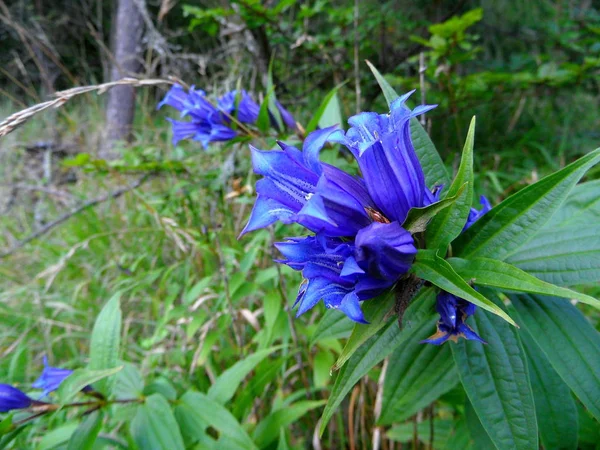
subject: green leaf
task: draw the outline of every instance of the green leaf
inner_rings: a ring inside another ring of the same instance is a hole
[[[540,435],[543,446],[548,449],[577,449],[578,435],[578,416],[577,409],[569,388],[552,367],[537,345],[525,330],[521,330],[519,333],[528,358],[529,375],[533,392]]]
[[[447,442],[451,435],[453,422],[449,420],[434,419],[433,424],[433,449],[440,449],[446,448]],[[393,441],[409,444],[413,442],[415,429],[415,423],[405,423],[396,425],[386,432],[387,438]],[[430,448],[429,446],[431,435],[431,429],[432,425],[429,419],[416,424],[416,432],[417,440],[425,445],[423,448]],[[417,448],[422,448],[418,446]]]
[[[262,361],[269,355],[283,346],[278,346],[258,351],[248,356],[244,359],[236,363],[221,374],[210,387],[207,394],[211,399],[219,403],[224,404],[232,398],[239,386],[246,376]]]
[[[67,443],[72,435],[78,427],[78,423],[68,423],[45,433],[36,448],[36,450],[49,450],[54,449],[58,447],[62,444]]]
[[[441,158],[429,136],[423,127],[416,118],[412,118],[410,122],[411,137],[413,144],[424,173],[426,183],[429,188],[440,185],[447,186],[450,184],[450,179]],[[399,96],[375,67],[371,62],[367,61],[366,62],[376,79],[389,106]]]
[[[478,416],[467,397],[465,400],[465,418],[469,433],[474,443],[474,449],[493,449],[497,448],[493,443],[485,429],[484,429]]]
[[[545,281],[558,285],[567,286],[600,282],[600,265],[596,263],[600,257],[600,197],[598,193],[600,189],[600,180],[583,183],[575,187],[566,200],[548,223],[528,242],[519,248],[507,258],[507,261]]]
[[[309,411],[325,404],[325,401],[311,401],[305,400],[284,407],[273,412],[259,422],[253,433],[253,437],[257,445],[261,448],[265,448],[279,437],[281,428],[288,427],[299,419]]]
[[[346,82],[340,84],[335,87],[326,95],[315,113],[309,122],[306,128],[306,134],[308,134],[316,129],[324,114],[333,98],[336,97],[337,92]]]
[[[530,384],[525,353],[517,335],[517,331],[499,318],[480,309],[473,317],[470,325],[476,333],[489,343],[485,344],[475,341],[460,340],[456,345],[450,345],[462,384],[473,407],[483,427],[498,449],[517,449],[538,450],[538,433],[533,396]]]
[[[462,278],[453,269],[449,262],[440,257],[431,250],[419,250],[415,261],[411,269],[418,277],[430,282],[442,289],[450,293],[466,300],[501,317],[505,320],[513,325],[517,326],[507,313],[480,293],[476,291]]]
[[[366,319],[370,324],[355,324],[352,333],[334,366],[330,370],[335,371],[340,369],[343,365],[362,344],[384,327],[387,322],[386,319],[389,313],[393,310],[395,302],[395,294],[391,292],[362,303],[362,309]]]
[[[338,124],[338,125],[342,123],[342,116],[340,103],[339,98],[336,91],[328,103],[319,120],[318,125],[320,128],[324,128]]]
[[[462,154],[461,161],[457,174],[448,191],[447,197],[459,197],[456,201],[452,203],[450,207],[441,212],[435,217],[427,230],[426,239],[427,247],[431,249],[438,249],[444,255],[449,245],[462,231],[467,221],[473,200],[473,185],[474,181],[473,166],[473,151],[476,119],[473,116],[470,126]],[[466,189],[462,196],[461,193],[466,183]]]
[[[596,419],[600,420],[600,354],[600,335],[575,306],[558,298],[524,294],[510,296],[511,301],[523,326],[541,350],[554,369]]]
[[[506,199],[487,213],[453,242],[454,255],[465,258],[484,257],[499,259],[504,259],[532,237],[548,220],[566,198],[568,194],[588,169],[600,161],[600,148],[570,164],[561,170],[542,179],[536,183],[526,187]]]
[[[267,103],[270,114],[274,119],[278,130],[284,130],[284,126],[283,121],[278,107],[277,109],[275,87],[273,81],[273,64],[275,59],[273,54],[269,64],[267,78],[266,91],[272,93],[265,98],[265,102]]]
[[[269,106],[272,101],[272,97],[274,94],[274,90],[272,86],[270,89],[267,89],[267,92],[262,104],[261,104],[256,124],[258,129],[264,134],[268,131],[270,127],[270,123]]]
[[[328,350],[320,350],[314,355],[313,362],[313,386],[318,389],[326,387],[331,382],[331,368],[335,360],[334,355]]]
[[[84,388],[119,372],[124,366],[120,366],[118,367],[101,370],[77,369],[64,380],[60,385],[57,391],[57,393],[60,403],[64,405],[70,402],[76,394],[80,392]]]
[[[348,318],[345,314],[338,310],[334,309],[328,309],[320,320],[314,333],[311,339],[311,346],[317,342],[324,339],[337,339],[349,336],[353,329],[354,329],[355,323]]]
[[[67,450],[91,450],[93,447],[102,426],[102,413],[99,411],[95,411],[86,416],[71,436],[68,445]]]
[[[131,433],[134,441],[140,449],[149,450],[181,450],[185,449],[184,443],[179,428],[172,411],[171,407],[165,398],[159,394],[154,394],[146,398],[145,404],[139,406],[137,413],[131,424]]]
[[[422,208],[411,208],[403,225],[403,227],[412,234],[425,231],[430,220],[435,217],[439,217],[440,212],[452,206],[460,198],[462,193],[468,185],[466,183],[460,187],[456,195],[448,196],[442,200]]]
[[[324,432],[328,422],[351,388],[376,365],[403,343],[416,337],[421,329],[427,329],[433,332],[437,320],[434,310],[435,297],[432,290],[429,290],[430,294],[417,303],[413,301],[405,312],[404,321],[404,326],[401,330],[396,321],[392,320],[360,347],[356,351],[339,372],[322,416],[320,434]]]
[[[189,416],[201,427],[206,427],[211,426],[218,431],[220,436],[219,441],[223,448],[256,449],[257,448],[253,441],[233,415],[223,406],[206,395],[195,391],[187,391],[181,398],[177,407],[177,415]]]
[[[90,359],[88,368],[93,371],[116,368],[118,366],[121,334],[122,316],[120,305],[120,293],[117,293],[108,301],[101,311],[97,318],[92,331],[90,347]],[[110,388],[110,385],[105,381],[96,384],[95,388],[100,392],[104,392]]]
[[[451,258],[447,260],[458,274],[465,279],[471,279],[475,285],[487,286],[512,291],[533,293],[545,295],[549,295],[571,299],[576,299],[600,309],[600,301],[592,297],[569,289],[556,286],[538,279],[524,271],[509,264],[498,260],[485,258],[476,258],[469,260],[457,258]]]
[[[385,378],[381,413],[378,423],[384,425],[404,421],[428,405],[453,388],[458,382],[458,378],[451,352],[448,346],[425,345],[420,342],[427,338],[431,330],[423,328],[415,337],[394,351],[390,357]]]

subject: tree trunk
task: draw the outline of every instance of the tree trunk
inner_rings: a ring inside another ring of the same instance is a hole
[[[113,56],[111,72],[111,82],[125,77],[135,75],[141,70],[141,59],[143,24],[143,19],[136,4],[136,0],[117,0],[117,12],[113,21],[111,35]],[[118,86],[109,90],[107,103],[104,136],[99,153],[100,158],[111,160],[119,156],[114,144],[119,141],[126,141],[130,139],[135,110],[135,88],[131,86]]]

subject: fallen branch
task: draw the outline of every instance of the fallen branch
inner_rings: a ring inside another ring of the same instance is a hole
[[[47,224],[38,230],[16,244],[10,249],[4,253],[0,253],[0,260],[10,255],[30,242],[44,235],[59,225],[63,223],[72,217],[92,207],[111,199],[116,199],[124,194],[137,188],[147,181],[151,176],[153,174],[146,174],[132,184],[107,194],[98,197],[84,203],[78,207]]]

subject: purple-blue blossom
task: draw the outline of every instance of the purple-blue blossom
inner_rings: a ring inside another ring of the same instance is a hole
[[[56,390],[65,379],[73,373],[72,370],[54,367],[51,367],[48,363],[47,357],[45,355],[43,359],[44,368],[40,377],[31,385],[34,388],[43,390],[42,397],[46,397],[50,393]]]
[[[280,262],[302,272],[305,279],[297,298],[298,314],[304,313],[322,299],[328,308],[340,309],[356,322],[366,322],[359,302],[371,299],[389,289],[409,271],[417,251],[412,235],[402,227],[410,208],[426,206],[437,200],[425,183],[423,171],[412,144],[409,124],[412,117],[430,110],[434,106],[421,106],[412,111],[405,106],[408,94],[392,103],[390,114],[361,113],[349,119],[350,128],[346,133],[335,126],[313,132],[305,139],[302,150],[280,143],[280,151],[264,151],[251,147],[253,166],[256,173],[264,177],[256,185],[257,199],[248,222],[241,234],[265,227],[279,220],[286,224],[297,223],[314,232],[314,236],[292,238],[276,245],[284,257]],[[354,177],[336,167],[320,162],[319,153],[327,142],[344,144],[356,158],[362,177]]]
[[[0,384],[0,413],[4,413],[13,410],[29,408],[33,402],[33,400],[20,390],[8,384]]]

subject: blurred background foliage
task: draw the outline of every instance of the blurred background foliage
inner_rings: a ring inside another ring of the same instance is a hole
[[[205,393],[224,370],[257,351],[284,345],[256,364],[226,406],[264,448],[369,448],[380,367],[373,369],[344,403],[320,442],[314,435],[321,400],[327,398],[334,379],[329,372],[352,326],[337,322],[326,329],[320,325],[324,310],[318,308],[296,320],[291,309],[300,281],[299,274],[273,264],[272,240],[295,234],[290,230],[261,231],[237,240],[254,200],[248,146],[228,143],[204,151],[198,142],[184,142],[173,148],[165,111],[154,110],[166,88],[138,88],[132,141],[119,147],[120,158],[107,162],[96,157],[103,133],[104,97],[91,94],[76,98],[60,109],[46,111],[0,141],[0,371],[3,381],[26,387],[40,372],[44,353],[53,364],[74,369],[86,364],[90,331],[102,304],[119,294],[124,314],[121,360],[136,364],[145,379],[144,395],[159,393],[172,400],[190,387]],[[358,110],[386,111],[386,103],[364,60],[373,62],[398,92],[418,89],[411,101],[439,104],[427,117],[426,127],[448,167],[455,170],[471,116],[477,115],[476,154],[477,194],[487,194],[494,203],[594,148],[600,139],[600,8],[593,0],[434,1],[237,1],[133,0],[142,10],[144,21],[139,77],[152,78],[174,76],[216,95],[240,85],[259,98],[265,95],[270,60],[277,97],[305,127],[329,91],[340,84],[333,117],[344,120]],[[0,0],[0,118],[50,97],[54,91],[108,80],[112,61],[111,30],[117,1],[96,0],[70,1]],[[392,448],[397,441],[438,448],[465,448],[477,441],[477,426],[469,415],[462,388],[450,385],[441,399],[385,431],[383,448]],[[13,448],[53,448],[65,444],[80,416],[63,410],[47,421],[36,422],[20,435]],[[127,416],[106,417],[106,448],[141,445],[133,437],[119,431]],[[598,425],[582,410],[580,417],[580,448],[593,448],[600,439]],[[329,148],[323,157],[346,169],[348,157]],[[101,200],[55,225],[56,219],[95,199]],[[189,448],[201,441],[180,425]],[[273,146],[275,136],[254,141],[260,149]],[[140,186],[120,195],[115,190],[137,180]],[[48,226],[52,228],[38,239],[28,239]],[[589,312],[595,326],[600,322],[597,313]],[[428,418],[437,426],[433,437]],[[598,168],[587,176],[598,178]]]

